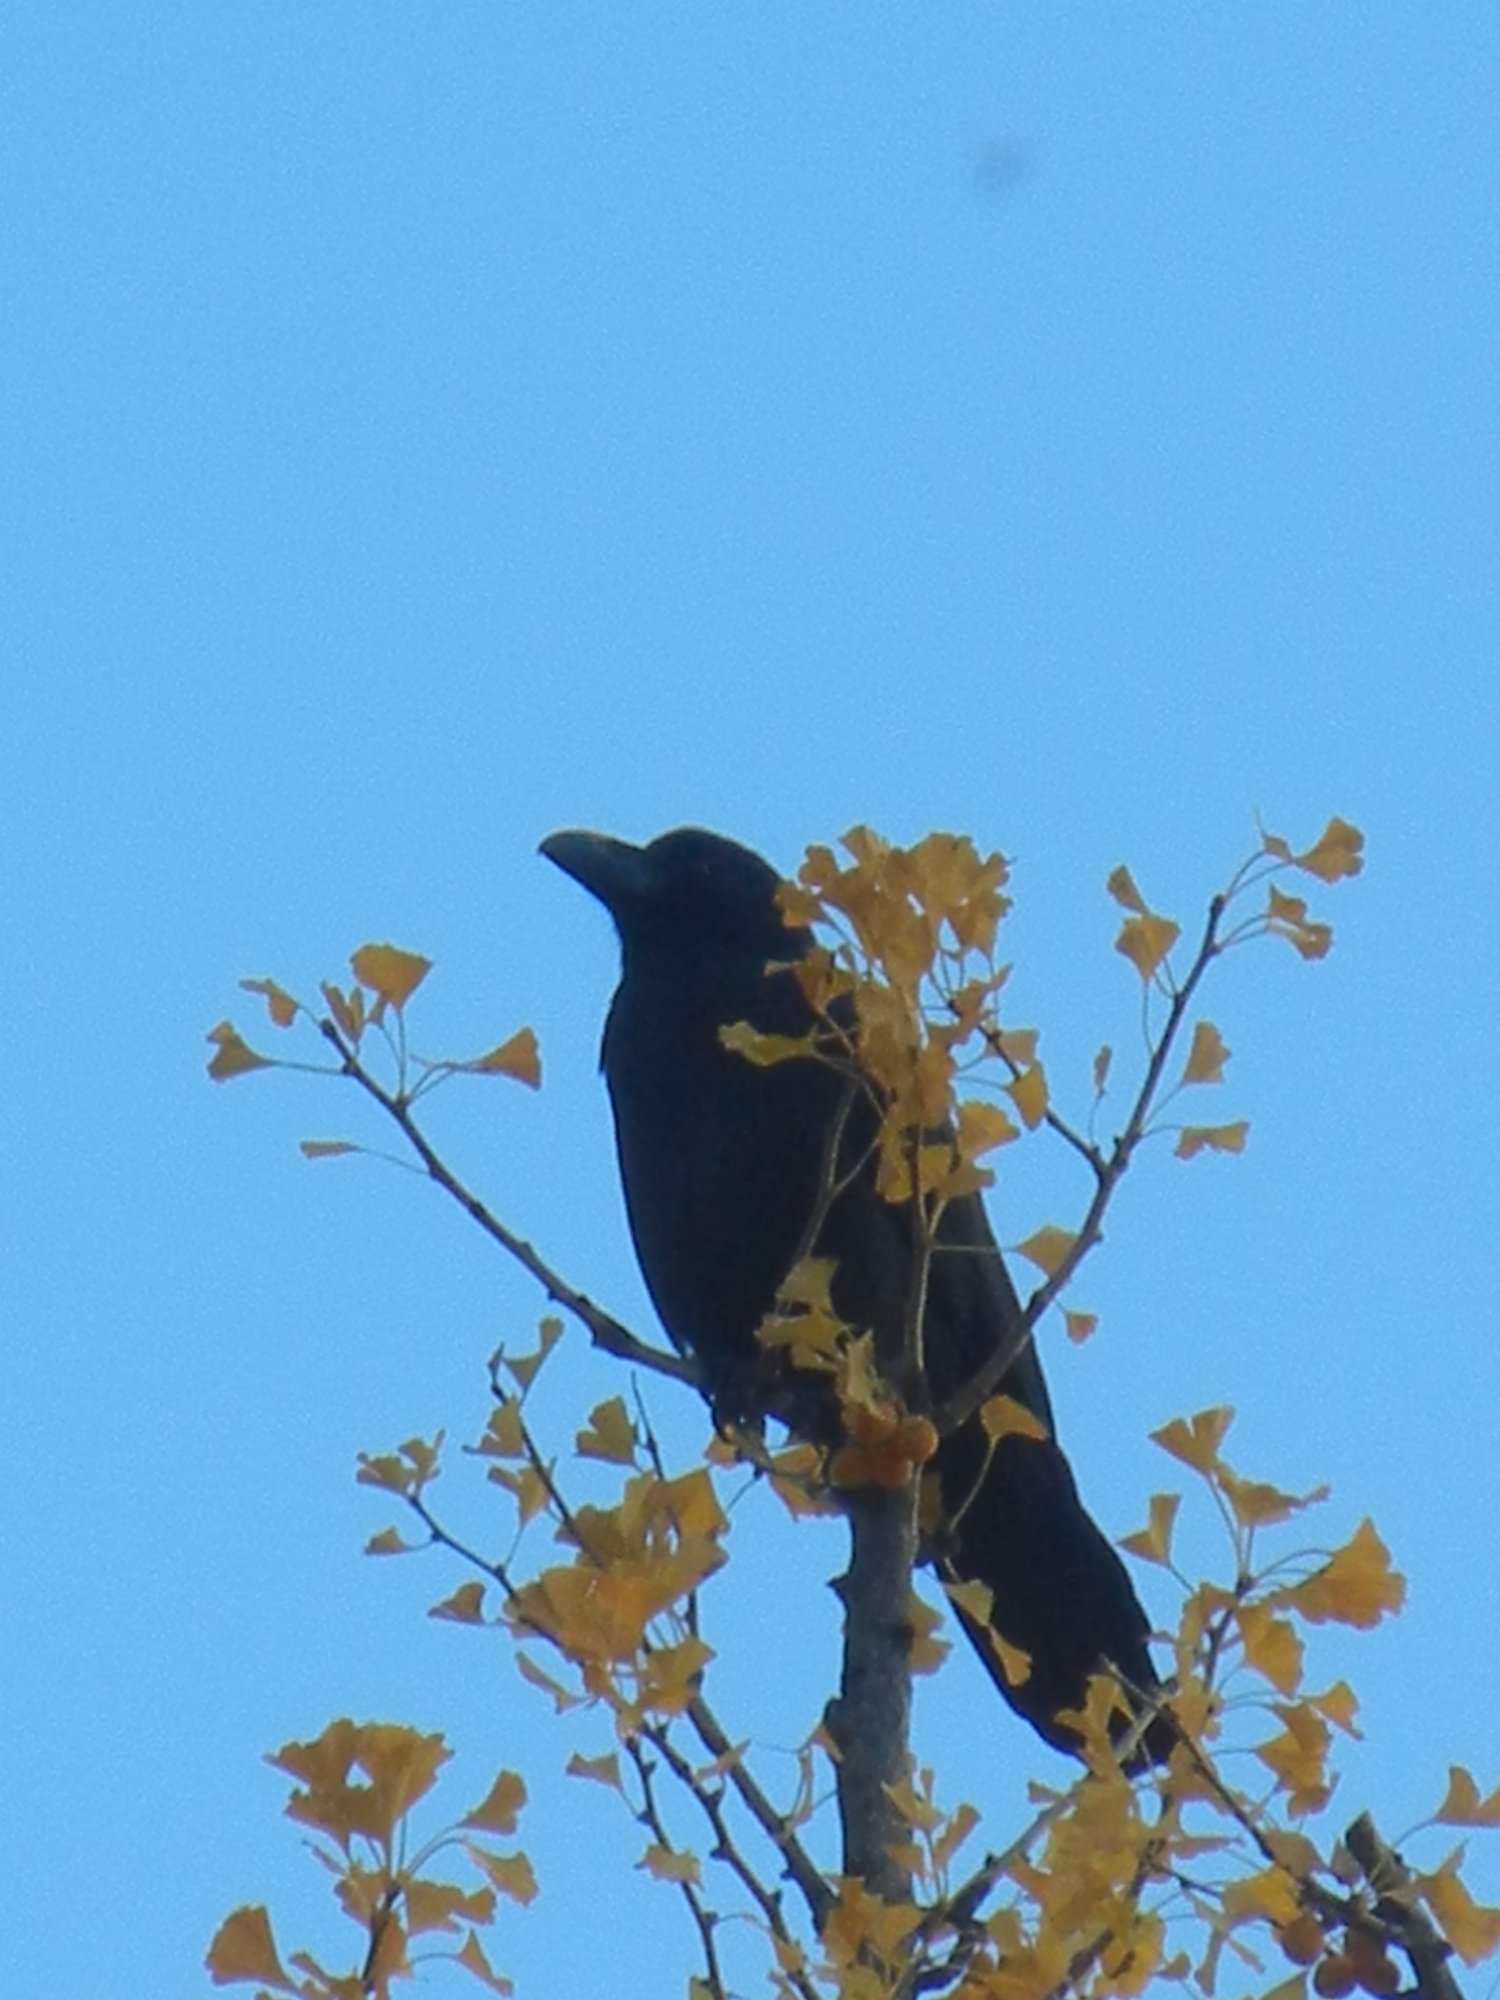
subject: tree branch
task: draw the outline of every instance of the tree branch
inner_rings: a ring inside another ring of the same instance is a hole
[[[703,1377],[696,1364],[686,1357],[651,1347],[570,1285],[528,1243],[506,1227],[440,1158],[413,1118],[407,1099],[387,1091],[360,1061],[358,1055],[330,1019],[319,1020],[320,1033],[338,1053],[343,1073],[352,1078],[395,1122],[431,1180],[459,1204],[477,1225],[528,1272],[542,1287],[550,1301],[562,1306],[587,1328],[594,1344],[613,1356],[702,1389]]]
[[[910,1668],[911,1630],[907,1610],[917,1552],[916,1482],[894,1492],[872,1484],[846,1496],[852,1544],[849,1571],[833,1585],[846,1611],[840,1691],[826,1711],[827,1730],[839,1753],[836,1782],[843,1839],[843,1872],[862,1879],[867,1889],[889,1904],[912,1900],[910,1873],[892,1857],[891,1848],[909,1839],[909,1830],[890,1791],[909,1776]]]

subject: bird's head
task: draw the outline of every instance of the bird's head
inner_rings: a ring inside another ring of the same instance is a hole
[[[626,958],[658,951],[730,951],[770,959],[798,957],[806,944],[806,933],[785,926],[775,897],[779,879],[773,868],[752,850],[707,830],[692,827],[673,830],[640,847],[594,831],[558,831],[541,843],[540,852],[602,902],[614,919]]]

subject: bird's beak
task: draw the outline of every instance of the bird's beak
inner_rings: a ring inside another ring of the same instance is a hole
[[[649,895],[653,879],[644,849],[604,834],[581,830],[562,830],[541,842],[539,852],[591,893],[613,914],[642,901]]]

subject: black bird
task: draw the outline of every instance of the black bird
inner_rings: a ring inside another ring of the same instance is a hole
[[[540,850],[608,908],[621,939],[622,975],[604,1030],[601,1063],[611,1098],[629,1224],[647,1287],[673,1344],[698,1359],[719,1413],[751,1416],[766,1364],[755,1333],[795,1260],[810,1247],[835,1261],[832,1301],[847,1324],[875,1330],[878,1351],[898,1352],[914,1267],[910,1213],[878,1195],[868,1160],[828,1208],[814,1247],[803,1241],[824,1185],[826,1156],[836,1130],[845,1163],[867,1154],[874,1112],[831,1066],[807,1059],[760,1068],[720,1044],[719,1028],[746,1019],[765,1033],[803,1034],[814,1018],[793,973],[766,969],[806,954],[812,934],[783,923],[774,869],[749,849],[706,831],[685,827],[639,847],[593,832],[559,831]],[[935,1462],[945,1507],[962,1515],[929,1549],[949,1580],[980,1580],[993,1591],[993,1623],[1008,1643],[1031,1655],[1029,1677],[1010,1686],[986,1630],[959,1614],[1004,1697],[1052,1745],[1077,1748],[1056,1712],[1082,1704],[1087,1678],[1107,1657],[1141,1690],[1158,1686],[1147,1645],[1149,1626],[1120,1558],[1085,1509],[1055,1435],[1050,1401],[1035,1349],[1028,1343],[999,1385],[1045,1425],[1049,1442],[1008,1435],[984,1471],[984,1442],[977,1418],[942,1442]],[[922,1334],[928,1391],[935,1404],[964,1389],[1021,1313],[978,1195],[947,1204],[930,1268]],[[1146,1737],[1153,1756],[1171,1747],[1159,1719]]]

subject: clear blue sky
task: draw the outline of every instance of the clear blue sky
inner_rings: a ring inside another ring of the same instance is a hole
[[[1243,1160],[1141,1166],[1079,1291],[1104,1328],[1082,1355],[1048,1349],[1065,1433],[1101,1519],[1125,1533],[1167,1468],[1144,1434],[1173,1413],[1232,1400],[1245,1468],[1292,1487],[1331,1479],[1330,1537],[1372,1512],[1412,1583],[1401,1621],[1314,1660],[1359,1682],[1368,1725],[1339,1797],[1398,1830],[1436,1802],[1451,1755],[1500,1780],[1496,1290],[1497,208],[1500,23],[1492,6],[840,5],[56,5],[15,10],[0,42],[0,512],[5,987],[3,1716],[8,1967],[17,1993],[198,1995],[202,1948],[232,1904],[268,1899],[291,1940],[331,1950],[339,1934],[260,1753],[345,1711],[447,1729],[476,1794],[498,1761],[527,1770],[541,1901],[501,1929],[494,1955],[531,1996],[598,1990],[599,1923],[620,1996],[680,1990],[691,1947],[675,1900],[630,1872],[638,1837],[609,1799],[556,1776],[571,1739],[514,1676],[508,1644],[421,1617],[460,1577],[438,1559],[374,1565],[358,1549],[390,1511],[350,1481],[354,1452],[483,1422],[485,1354],[527,1338],[539,1301],[434,1194],[363,1161],[304,1166],[295,1139],[372,1131],[334,1086],[260,1076],[214,1090],[201,1037],[255,972],[308,992],[366,937],[391,937],[439,961],[418,1015],[424,1045],[464,1053],[531,1021],[548,1067],[540,1099],[497,1084],[439,1098],[434,1123],[456,1162],[580,1284],[650,1330],[625,1237],[594,1050],[614,964],[603,917],[533,852],[558,824],[642,835],[700,820],[761,845],[783,865],[860,818],[901,837],[956,826],[1017,858],[1016,995],[1076,1104],[1094,1044],[1128,1041],[1134,997],[1101,884],[1117,860],[1185,921],[1251,840],[1252,812],[1297,839],[1339,811],[1368,831],[1368,873],[1325,900],[1340,935],[1320,968],[1268,949],[1226,968],[1208,1004],[1234,1051],[1222,1112],[1253,1120]],[[814,1717],[837,1533],[780,1534],[756,1495],[711,1610],[734,1724],[785,1745]],[[922,1695],[923,1747],[1004,1826],[1043,1755],[966,1668]],[[1079,1199],[1064,1162],[1028,1147],[994,1204],[1010,1240]],[[574,1334],[544,1404],[558,1427],[617,1380]],[[674,1449],[702,1427],[654,1389]],[[452,1509],[483,1525],[485,1501],[453,1471]],[[813,1669],[788,1664],[806,1622]]]

